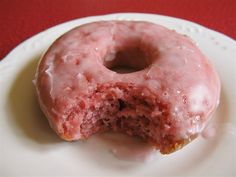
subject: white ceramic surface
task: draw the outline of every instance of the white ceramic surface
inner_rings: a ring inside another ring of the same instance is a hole
[[[0,146],[0,176],[189,176],[236,176],[236,170],[234,162],[236,158],[236,66],[236,42],[228,37],[224,35],[188,21],[159,15],[132,13],[122,13],[101,16],[89,17],[75,20],[61,24],[40,33],[27,40],[19,45],[6,56],[0,63]],[[138,20],[149,21],[163,25],[180,33],[189,35],[199,46],[202,50],[210,59],[215,66],[220,76],[222,84],[221,104],[215,116],[214,122],[216,129],[216,136],[206,140],[200,137],[196,140],[181,150],[170,155],[161,156],[151,162],[143,163],[128,162],[116,159],[108,150],[99,144],[95,144],[91,141],[70,143],[60,140],[49,127],[46,120],[40,110],[36,100],[32,81],[37,64],[39,58],[42,54],[56,38],[65,32],[78,25],[94,21],[111,19],[116,20]]]

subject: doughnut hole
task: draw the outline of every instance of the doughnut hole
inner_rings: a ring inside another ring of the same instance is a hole
[[[137,72],[135,71],[140,71],[148,67],[151,63],[150,59],[150,55],[139,47],[127,47],[116,51],[115,53],[113,52],[109,52],[105,55],[104,59],[104,63],[103,63],[108,69],[121,74],[128,73]]]

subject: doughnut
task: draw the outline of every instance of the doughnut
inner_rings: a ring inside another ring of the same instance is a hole
[[[163,26],[149,22],[135,21],[100,21],[81,25],[65,33],[52,44],[40,60],[35,76],[35,84],[38,101],[41,108],[47,118],[52,129],[64,140],[71,141],[86,139],[99,132],[112,131],[139,137],[153,146],[163,154],[174,152],[193,140],[202,132],[210,120],[219,103],[220,93],[220,83],[219,78],[213,66],[208,59],[188,36],[180,34]],[[115,68],[130,68],[130,72],[120,72]]]

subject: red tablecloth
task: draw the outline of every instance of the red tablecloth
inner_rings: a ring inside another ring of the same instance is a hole
[[[120,12],[138,12],[160,14],[186,19],[200,24],[225,34],[235,39],[236,39],[236,0],[0,0],[0,60],[12,49],[21,42],[26,39],[39,32],[55,25],[69,20],[87,16]]]

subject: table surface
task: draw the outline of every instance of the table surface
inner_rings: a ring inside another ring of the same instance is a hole
[[[30,37],[50,27],[70,20],[88,16],[122,12],[133,12],[150,13],[171,16],[188,20],[195,22],[222,33],[236,40],[236,0],[159,0],[67,0],[0,0],[0,60],[4,58],[4,56],[20,43]]]

